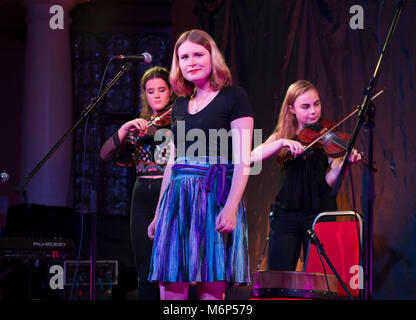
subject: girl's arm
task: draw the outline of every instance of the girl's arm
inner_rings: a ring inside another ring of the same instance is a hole
[[[172,140],[169,143],[169,151],[170,149],[169,159],[164,171],[160,193],[157,206],[156,209],[155,215],[152,221],[148,227],[148,237],[153,240],[159,213],[159,206],[164,193],[170,181],[171,174],[171,170],[174,163],[174,161],[176,154],[176,150]]]
[[[230,191],[226,202],[223,208],[217,217],[216,222],[216,230],[221,233],[227,233],[234,230],[236,223],[236,214],[239,203],[242,197],[248,180],[250,169],[250,153],[253,130],[253,117],[242,117],[231,122],[232,137],[233,155],[234,168]]]
[[[343,158],[329,158],[330,167],[329,170],[326,175],[326,180],[327,184],[331,187],[334,185],[339,175],[343,162]],[[349,172],[346,169],[345,173]]]
[[[326,175],[326,180],[327,184],[331,187],[333,187],[339,175],[342,168],[343,163],[345,159],[345,155],[344,157],[336,158],[329,158],[330,168]],[[349,162],[352,164],[361,161],[363,155],[362,153],[358,153],[356,149],[353,149],[351,153]],[[344,179],[347,174],[349,170],[345,170],[344,175]]]
[[[130,132],[135,133],[140,130],[140,134],[145,134],[148,126],[147,121],[143,119],[138,118],[127,122],[122,125],[117,132],[106,141],[103,145],[100,151],[100,158],[105,161],[114,161],[118,151],[119,147],[124,143],[127,136]]]
[[[292,155],[296,156],[302,153],[304,149],[301,143],[297,141],[288,139],[277,139],[277,133],[274,133],[262,144],[256,147],[251,153],[251,162],[256,162],[261,161],[267,159],[277,152],[283,147],[288,147]]]

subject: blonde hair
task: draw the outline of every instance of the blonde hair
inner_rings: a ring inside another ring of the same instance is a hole
[[[318,91],[314,85],[308,81],[304,80],[299,80],[291,84],[288,88],[283,102],[281,108],[279,115],[278,122],[272,134],[276,134],[276,140],[281,138],[292,139],[296,138],[296,131],[298,127],[298,123],[295,115],[290,112],[289,106],[293,106],[297,98],[306,92],[312,89]],[[282,160],[287,156],[288,152],[288,148],[282,148],[277,154],[277,159],[278,163],[282,163]]]
[[[193,83],[186,80],[183,76],[179,66],[178,49],[184,42],[189,41],[202,46],[210,52],[211,58],[212,70],[210,76],[210,87],[215,90],[219,90],[225,87],[232,85],[232,78],[231,73],[224,60],[224,59],[215,42],[209,34],[202,30],[194,29],[185,32],[180,35],[175,45],[173,54],[170,78],[171,85],[175,93],[179,96],[189,96],[193,94],[195,87]]]
[[[148,80],[153,79],[160,79],[164,80],[169,90],[172,88],[169,82],[169,72],[166,68],[158,66],[154,66],[156,67],[149,68],[143,75],[141,79],[141,96],[142,109],[140,117],[146,120],[150,120],[153,113],[153,111],[149,105],[146,96],[146,84]],[[175,98],[176,98],[174,94],[172,94],[169,101],[168,105],[172,104]]]

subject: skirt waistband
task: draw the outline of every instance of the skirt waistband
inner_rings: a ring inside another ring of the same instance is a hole
[[[191,164],[183,163],[177,163],[172,166],[172,176],[184,175],[197,176],[203,176],[203,185],[205,192],[209,193],[212,189],[214,181],[218,174],[217,194],[216,198],[218,206],[224,206],[229,192],[227,181],[227,175],[228,177],[232,176],[234,166],[231,164],[222,164],[200,165]]]

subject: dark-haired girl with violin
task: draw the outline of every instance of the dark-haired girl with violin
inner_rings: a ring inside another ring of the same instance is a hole
[[[159,129],[171,129],[171,111],[174,95],[169,82],[169,73],[167,69],[157,66],[149,69],[145,72],[141,80],[141,92],[142,111],[140,117],[124,123],[104,144],[101,149],[100,156],[103,161],[113,161],[116,165],[124,167],[129,166],[135,166],[137,177],[132,191],[130,214],[130,232],[138,278],[138,295],[140,300],[150,299],[159,300],[159,289],[157,285],[147,281],[152,247],[152,242],[147,236],[147,227],[152,220],[158,201],[163,175],[169,156],[166,142],[154,138],[155,131]]]
[[[306,148],[297,139],[301,132],[309,126],[318,124],[321,118],[321,103],[318,91],[314,85],[304,80],[299,80],[292,84],[288,89],[282,105],[277,125],[274,131],[266,141],[252,151],[251,158],[252,162],[261,161],[276,154],[278,162],[281,168],[280,187],[276,197],[273,217],[270,227],[270,245],[268,253],[269,270],[284,270],[295,271],[303,242],[304,250],[307,244],[306,231],[311,228],[313,221],[319,213],[327,211],[337,211],[336,198],[331,196],[331,190],[340,172],[344,160],[342,156],[335,158],[328,156],[322,148]],[[353,149],[349,162],[354,163],[361,160],[362,155]]]

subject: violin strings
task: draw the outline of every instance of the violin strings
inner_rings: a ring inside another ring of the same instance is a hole
[[[332,134],[328,139],[335,143],[337,145],[345,150],[346,148],[346,143],[340,138],[335,134]]]

